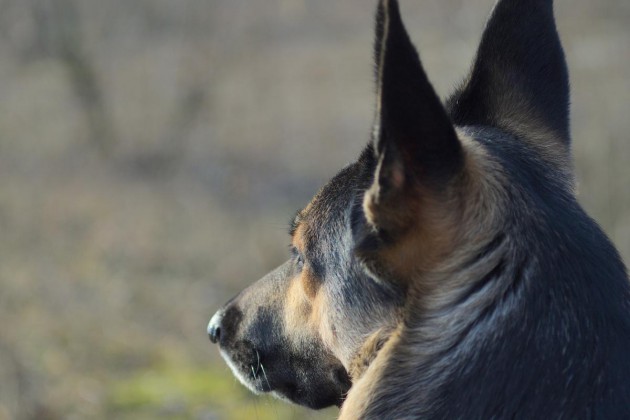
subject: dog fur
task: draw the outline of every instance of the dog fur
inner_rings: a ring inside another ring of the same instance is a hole
[[[254,392],[267,392],[314,409],[337,404],[342,419],[383,419],[630,418],[630,281],[619,255],[600,228],[584,212],[575,198],[570,148],[568,71],[554,20],[552,0],[498,0],[483,35],[470,75],[443,106],[430,83],[402,22],[397,0],[381,0],[378,4],[375,45],[377,101],[373,139],[356,162],[343,169],[296,216],[291,228],[292,258],[226,304],[211,320],[207,330],[238,378]]]

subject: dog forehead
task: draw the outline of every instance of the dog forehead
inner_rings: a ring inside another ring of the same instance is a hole
[[[309,204],[299,213],[299,222],[304,228],[303,233],[307,236],[306,240],[313,240],[322,234],[338,232],[343,226],[347,225],[348,211],[352,206],[362,185],[362,165],[359,161],[345,167],[326,184],[321,189],[313,198]]]

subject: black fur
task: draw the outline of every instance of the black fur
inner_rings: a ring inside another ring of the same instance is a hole
[[[552,1],[503,0],[498,3],[486,29],[470,77],[448,102],[449,117],[498,161],[506,177],[507,216],[497,240],[506,244],[504,253],[490,272],[467,290],[451,309],[450,317],[468,325],[451,338],[447,329],[434,339],[450,338],[450,347],[414,364],[403,358],[391,361],[369,409],[362,415],[368,418],[388,418],[394,414],[411,418],[630,418],[630,288],[625,267],[608,239],[579,206],[563,172],[547,162],[528,145],[543,141],[569,144],[568,77],[564,56],[555,26]],[[377,36],[388,36],[381,23],[389,9],[390,34],[396,42],[376,40],[383,45],[404,45],[377,54],[377,59],[394,50],[397,54],[394,61],[405,67],[422,87],[414,89],[415,93],[428,91],[426,79],[407,40],[395,1],[383,1],[389,6],[378,10]],[[425,336],[426,343],[418,343],[414,328],[423,330],[433,315],[417,311],[406,321],[410,332],[401,341],[401,352],[431,353],[431,335]],[[418,123],[443,133],[443,119],[425,120],[408,94],[399,89],[390,99],[398,110],[412,110]],[[464,308],[469,302],[494,292],[494,296],[472,320]],[[377,158],[386,158],[388,147],[400,147],[396,139],[380,135]],[[380,79],[382,92],[392,89],[387,78]],[[421,148],[425,138],[417,131],[413,137]],[[411,118],[395,120],[391,123],[406,127]],[[449,164],[455,151],[440,158]],[[426,94],[425,102],[435,106],[435,101]],[[424,168],[424,160],[415,159],[417,167]],[[372,249],[382,244],[371,238]],[[401,71],[395,81],[406,80]]]
[[[318,409],[334,405],[340,405],[350,386],[350,380],[343,366],[329,357],[321,342],[297,343],[283,333],[281,315],[284,295],[276,292],[286,289],[297,268],[293,259],[268,274],[256,283],[258,287],[247,289],[229,302],[212,318],[209,328],[210,338],[215,338],[224,354],[229,355],[231,366],[238,375],[240,380],[255,392],[274,392],[277,396],[313,409]],[[220,329],[220,335],[216,335],[216,329]]]
[[[541,151],[549,149],[569,160],[569,84],[565,60],[554,22],[552,0],[499,0],[485,31],[470,76],[444,107],[436,96],[405,29],[396,0],[380,0],[377,12],[375,52],[379,97],[375,135],[358,160],[338,173],[294,219],[289,234],[301,236],[290,259],[229,302],[211,320],[208,330],[237,375],[253,391],[275,393],[294,402],[314,408],[342,404],[350,386],[349,369],[361,354],[363,343],[374,334],[384,343],[397,330],[386,360],[380,360],[383,370],[366,395],[353,394],[364,378],[357,376],[346,401],[366,399],[359,413],[351,413],[342,407],[343,418],[404,419],[630,419],[630,283],[620,256],[595,222],[588,217],[577,202],[566,169]],[[435,310],[422,299],[431,299],[432,288],[422,288],[420,273],[402,285],[385,267],[369,264],[383,249],[394,246],[400,238],[365,211],[365,201],[374,195],[374,211],[399,211],[418,194],[441,196],[444,213],[461,211],[449,207],[467,194],[453,189],[466,184],[466,158],[483,159],[493,173],[472,174],[490,179],[501,197],[476,211],[493,213],[500,224],[463,244],[471,250],[441,286],[446,287],[455,275],[474,273],[436,300],[443,305]],[[310,312],[315,304],[308,293],[318,296],[317,329],[311,325]],[[304,325],[290,326],[292,319],[306,314]],[[461,143],[457,133],[463,133],[473,145]],[[287,299],[288,291],[297,286],[298,294]],[[287,305],[304,304],[287,313]],[[477,156],[467,147],[484,150]]]
[[[517,418],[584,419],[630,419],[630,286],[625,268],[617,252],[600,228],[586,215],[553,168],[545,164],[516,138],[495,129],[471,127],[465,131],[487,147],[507,171],[509,188],[509,216],[499,241],[508,243],[504,256],[490,273],[470,289],[457,304],[462,307],[482,294],[494,290],[496,295],[454,340],[451,348],[416,366],[413,382],[423,384],[406,393],[394,385],[402,367],[392,363],[385,375],[376,403],[364,418],[387,418],[394,411],[410,418],[453,419]],[[426,322],[422,313],[416,313],[409,325],[420,325]],[[411,339],[401,345],[421,352],[423,348]],[[461,317],[468,316],[465,310],[461,310]]]
[[[566,62],[554,21],[552,0],[504,0],[498,2],[487,25],[470,75],[462,86],[446,103],[453,121],[457,125],[495,126],[510,131],[531,129],[540,130],[540,126],[545,126],[559,137],[566,144],[570,143],[569,122],[569,80]]]
[[[477,129],[470,132],[498,158],[509,175],[511,216],[503,231],[510,242],[508,254],[510,270],[495,279],[504,283],[505,294],[490,306],[469,333],[477,342],[486,339],[484,351],[462,357],[442,392],[466,399],[459,406],[443,407],[431,413],[438,418],[484,418],[489,416],[531,418],[544,416],[548,418],[630,418],[630,359],[626,349],[630,349],[630,289],[626,272],[617,252],[600,229],[584,212],[574,198],[558,180],[558,174],[514,138],[493,130]]]
[[[383,156],[383,149],[387,147],[382,173],[389,172],[393,160],[401,160],[406,179],[431,184],[449,179],[461,167],[462,161],[461,148],[450,120],[423,69],[416,51],[403,25],[397,1],[389,1],[380,3],[377,15],[377,35],[375,43],[379,99],[376,136],[376,151]]]

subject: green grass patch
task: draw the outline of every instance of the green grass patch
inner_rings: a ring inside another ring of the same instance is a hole
[[[227,369],[209,368],[178,368],[166,367],[142,371],[116,383],[110,389],[108,405],[112,417],[123,419],[145,419],[158,418],[181,419],[218,419],[235,420],[254,419],[265,420],[317,418],[336,418],[334,410],[315,413],[276,400],[268,396],[255,396],[238,383]]]

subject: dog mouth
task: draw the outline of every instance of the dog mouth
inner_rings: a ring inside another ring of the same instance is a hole
[[[305,393],[294,381],[284,381],[280,382],[274,378],[272,370],[263,363],[263,358],[260,351],[256,347],[248,351],[249,355],[245,357],[230,354],[222,349],[220,353],[234,374],[241,383],[252,392],[256,394],[271,393],[283,400],[294,401]]]
[[[257,349],[252,349],[247,351],[248,355],[244,357],[229,353],[221,348],[221,355],[239,381],[253,393],[258,394],[271,392],[274,390],[267,374],[267,370],[263,364],[260,353]]]
[[[328,380],[305,380],[304,375],[295,375],[287,373],[294,371],[289,366],[289,359],[282,361],[273,357],[267,358],[263,352],[253,347],[244,352],[242,348],[239,355],[222,349],[220,353],[238,380],[253,393],[258,395],[268,393],[282,400],[316,409],[322,408],[333,405],[340,407],[351,384],[349,377],[342,366],[330,369]]]
[[[271,393],[282,399],[293,401],[301,398],[306,392],[293,381],[284,381],[280,384],[272,377],[270,381],[268,370],[263,363],[260,351],[255,348],[251,350],[252,356],[248,361],[243,360],[237,361],[232,358],[226,351],[220,351],[223,357],[239,381],[251,391],[256,394]]]
[[[255,354],[255,362],[249,364],[249,370],[247,373],[248,379],[255,389],[254,392],[261,393],[265,393],[272,392],[275,390],[272,386],[268,376],[265,368],[261,360],[260,352],[256,349],[253,349],[253,353]]]

